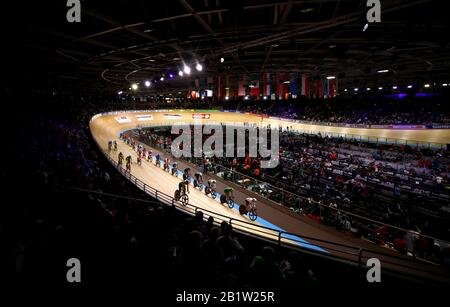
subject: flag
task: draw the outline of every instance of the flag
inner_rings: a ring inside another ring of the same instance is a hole
[[[323,98],[324,83],[322,78],[320,81],[319,79],[319,98]]]
[[[210,76],[208,76],[206,81],[207,83],[207,87],[212,87],[214,83],[214,77]]]
[[[301,95],[308,97],[309,95],[309,84],[308,75],[306,74],[302,74],[302,82]]]
[[[238,82],[238,96],[245,96],[246,92],[245,94],[245,75],[242,75],[239,81]]]
[[[319,80],[317,79],[315,79],[314,84],[314,98],[317,98],[315,99],[319,98],[320,91],[319,86]]]
[[[207,78],[200,78],[200,87],[203,89],[207,87]]]
[[[258,97],[259,99],[260,93],[260,85],[259,78],[260,78],[259,74],[253,74],[251,78],[251,85],[253,86],[250,91],[250,95],[253,96]]]
[[[289,91],[292,96],[295,97],[298,95],[298,87],[299,89],[298,82],[298,77],[297,73],[292,73],[290,77]]]
[[[330,81],[329,90],[329,94],[330,98],[334,98],[336,96],[337,84],[337,79],[333,79]]]
[[[324,98],[328,98],[330,96],[329,91],[329,84],[330,82],[329,81],[331,80],[325,79],[324,82],[323,92]]]

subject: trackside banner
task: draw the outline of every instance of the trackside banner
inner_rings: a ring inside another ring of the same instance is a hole
[[[118,123],[122,124],[125,123],[129,123],[132,121],[126,116],[122,116],[120,117],[116,117],[115,119]]]
[[[138,121],[149,121],[153,120],[153,116],[151,115],[137,115],[135,116]]]
[[[210,119],[210,114],[206,113],[194,113],[193,115],[192,113],[192,118],[195,119]]]
[[[167,119],[179,119],[183,116],[180,114],[164,114],[163,117]]]

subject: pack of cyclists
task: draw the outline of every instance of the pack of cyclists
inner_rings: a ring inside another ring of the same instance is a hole
[[[189,200],[188,194],[190,193],[189,188],[191,180],[191,170],[189,167],[184,169],[182,180],[179,182],[178,187],[174,194],[174,198],[185,206]],[[137,153],[137,164],[141,165],[142,159],[147,159],[147,161],[151,162],[153,158],[151,150],[147,150],[140,144],[136,144],[136,142],[128,137],[121,135],[121,139],[122,139],[132,146]],[[248,214],[249,218],[254,221],[257,217],[256,208],[257,199],[251,197],[247,197],[244,204],[238,206],[239,213],[242,215]],[[171,170],[170,169],[170,160],[167,156],[163,161],[161,156],[158,152],[155,157],[156,165],[160,167],[162,161],[164,170],[170,171],[172,175],[178,176],[178,162],[173,162]],[[220,198],[221,205],[227,203],[230,208],[234,208],[234,188],[228,186],[223,189],[223,193]],[[209,178],[204,186],[205,195],[210,195],[214,200],[217,196],[217,189],[216,180],[212,178]],[[204,181],[202,173],[199,171],[194,174],[193,183],[194,188],[202,190],[202,186]],[[125,159],[127,172],[131,172],[132,157],[129,154]],[[108,151],[117,150],[117,141],[108,141]],[[119,151],[118,158],[118,165],[122,166],[124,158],[124,154]]]

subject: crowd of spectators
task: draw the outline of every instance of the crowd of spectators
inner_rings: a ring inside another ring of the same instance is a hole
[[[373,125],[427,125],[435,123],[440,124],[450,124],[450,111],[448,106],[445,101],[447,96],[420,97],[408,96],[401,99],[393,97],[389,98],[381,98],[359,97],[341,97],[333,99],[317,99],[309,100],[303,99],[297,100],[263,101],[243,101],[239,103],[238,109],[251,112],[264,113],[269,115],[292,119],[322,123],[354,124]]]

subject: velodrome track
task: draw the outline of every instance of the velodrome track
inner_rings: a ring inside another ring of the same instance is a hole
[[[450,130],[440,129],[412,130],[366,129],[309,125],[284,121],[270,118],[264,118],[259,115],[247,113],[201,111],[191,110],[156,110],[152,111],[122,111],[96,115],[91,120],[90,125],[91,133],[101,149],[106,152],[108,140],[117,140],[118,146],[118,152],[122,151],[126,157],[130,153],[135,161],[136,154],[126,145],[117,138],[120,132],[136,128],[138,126],[165,126],[177,123],[202,123],[214,122],[243,124],[243,122],[259,124],[270,124],[274,127],[282,126],[301,131],[315,131],[323,133],[335,133],[404,140],[415,142],[430,142],[442,144],[450,144]],[[237,211],[221,205],[216,201],[205,196],[203,192],[191,188],[190,202],[199,208],[215,212],[222,215],[232,217],[235,229],[247,232],[252,232],[267,239],[277,241],[279,232],[261,228],[257,225],[267,226],[267,223],[260,223],[265,219],[271,221],[273,226],[287,231],[343,244],[355,246],[354,242],[344,239],[340,236],[331,235],[327,232],[313,226],[293,220],[291,216],[280,217],[281,212],[267,208],[259,209],[260,216],[257,221],[251,222],[246,216],[242,217]],[[131,174],[149,186],[168,195],[172,195],[178,184],[179,180],[148,162],[144,161],[141,167],[133,164]],[[282,241],[289,244],[299,245],[303,247],[335,255],[340,253],[335,246],[320,243],[320,247],[298,237],[290,237],[296,241],[291,241],[287,235]],[[434,277],[433,273],[429,272],[429,266],[421,263],[412,264],[408,262],[408,266],[419,267],[419,271],[427,272],[428,277]],[[363,246],[373,250],[379,249],[381,252],[396,255],[392,251],[364,242]],[[194,114],[208,114],[208,119],[194,119]],[[117,153],[110,153],[109,158],[117,162]],[[271,217],[276,214],[278,218],[274,221]],[[239,221],[246,222],[240,225]],[[339,256],[346,258],[345,254]],[[437,273],[436,268],[431,269]],[[366,257],[371,257],[367,253]]]

